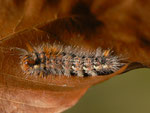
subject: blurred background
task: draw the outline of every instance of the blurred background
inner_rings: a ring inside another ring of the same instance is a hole
[[[133,70],[124,74],[116,76],[109,80],[97,85],[90,88],[87,92],[75,106],[68,110],[63,113],[150,113],[150,69],[148,69],[142,68],[144,69],[139,69]]]

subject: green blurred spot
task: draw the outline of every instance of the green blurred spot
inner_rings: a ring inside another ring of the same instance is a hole
[[[88,91],[74,107],[64,112],[65,113],[150,113],[150,69],[137,69],[121,75],[115,77],[109,80],[95,86],[89,89]]]

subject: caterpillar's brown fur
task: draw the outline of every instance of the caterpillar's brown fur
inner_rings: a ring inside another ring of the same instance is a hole
[[[101,48],[96,48],[98,49],[94,51],[90,51],[82,48],[69,46],[64,46],[57,44],[43,44],[43,45],[36,47],[31,48],[33,47],[28,46],[29,50],[29,51],[25,53],[22,57],[21,62],[21,66],[24,72],[24,73],[34,75],[46,76],[49,75],[56,75],[75,76],[81,76],[79,77],[85,76],[89,76],[104,75],[109,74],[118,70],[118,69],[124,64],[120,62],[120,58],[117,56],[112,55],[110,50],[101,50]]]

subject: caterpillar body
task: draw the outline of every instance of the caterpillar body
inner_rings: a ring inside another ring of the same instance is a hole
[[[122,66],[123,66],[123,63],[119,62],[121,61],[119,56],[112,55],[112,51],[110,50],[103,50],[100,48],[98,48],[94,51],[87,50],[83,48],[77,47],[58,45],[60,44],[43,44],[43,45],[36,47],[34,47],[28,46],[28,49],[21,58],[21,67],[24,73],[26,74],[40,76],[56,75],[73,76],[77,76],[82,77],[89,76],[106,75],[112,73],[116,71]]]

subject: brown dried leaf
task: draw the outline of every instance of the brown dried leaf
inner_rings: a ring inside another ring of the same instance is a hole
[[[90,86],[104,81],[112,77],[135,68],[150,66],[149,58],[150,54],[148,51],[150,47],[149,40],[149,18],[144,18],[148,13],[148,7],[144,7],[143,5],[149,6],[150,5],[148,1],[142,1],[138,0],[137,2],[126,0],[121,1],[119,0],[114,0],[111,4],[104,0],[100,1],[99,0],[87,1],[76,1],[40,0],[24,0],[20,2],[19,0],[7,1],[0,0],[0,6],[2,10],[0,10],[0,25],[1,23],[0,32],[1,39],[0,42],[0,84],[1,88],[0,97],[1,112],[32,112],[30,113],[39,112],[60,112],[74,105]],[[102,47],[103,49],[110,48],[118,55],[121,55],[127,59],[124,60],[128,63],[115,73],[109,75],[83,78],[60,76],[62,77],[55,76],[51,76],[47,78],[29,77],[24,75],[20,67],[20,60],[19,56],[20,52],[18,48],[27,49],[26,44],[29,43],[34,45],[38,45],[42,43],[48,43],[59,42],[68,45],[77,45],[89,49],[95,49],[98,47]],[[136,10],[141,10],[145,13],[136,12]],[[136,4],[132,7],[134,3]]]

